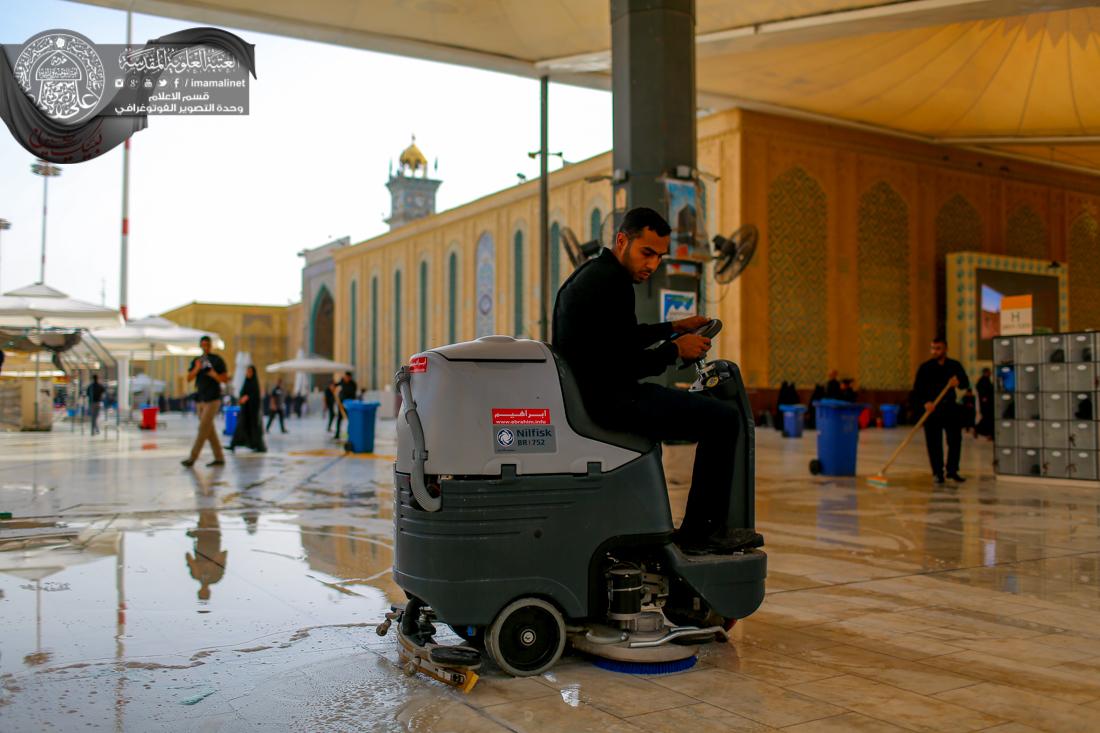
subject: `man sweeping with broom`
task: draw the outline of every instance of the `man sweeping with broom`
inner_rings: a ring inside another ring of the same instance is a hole
[[[936,338],[931,343],[931,358],[920,366],[917,372],[913,389],[915,404],[923,404],[927,416],[923,424],[929,459],[935,483],[943,485],[945,478],[960,483],[966,480],[959,474],[962,437],[962,416],[954,388],[968,389],[970,385],[966,372],[960,362],[947,357],[947,346],[945,338]],[[946,475],[944,466],[943,444],[945,434],[947,447]]]

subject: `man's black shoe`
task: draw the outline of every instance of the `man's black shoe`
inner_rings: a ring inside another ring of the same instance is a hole
[[[762,547],[765,543],[762,535],[751,529],[743,528],[732,528],[719,531],[711,535],[708,539],[711,544],[725,551],[737,551]]]
[[[192,467],[194,464],[196,462],[192,459],[188,458],[181,461],[181,465],[182,465],[186,467]]]
[[[959,483],[963,483],[967,480],[960,475],[956,472],[947,474],[946,478],[954,482]]]
[[[943,474],[935,474],[933,479],[935,484],[940,485],[944,484],[945,480]]]

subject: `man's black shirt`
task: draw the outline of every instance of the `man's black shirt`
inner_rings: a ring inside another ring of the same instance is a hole
[[[957,377],[959,382],[959,389],[967,389],[970,385],[968,377],[961,363],[948,357],[942,365],[935,359],[928,360],[919,367],[913,389],[918,408],[926,403],[933,402],[946,385],[952,376]],[[936,413],[940,415],[955,414],[957,407],[957,398],[955,390],[950,389],[936,408]]]
[[[348,400],[352,400],[356,399],[358,390],[355,380],[349,378],[340,382],[340,390],[339,394],[341,402]]]
[[[639,379],[662,374],[675,360],[679,351],[673,343],[667,343],[655,349],[646,348],[674,334],[670,323],[640,324],[636,320],[634,285],[632,277],[610,250],[604,249],[599,256],[585,263],[570,276],[558,291],[553,317],[553,345],[572,371],[579,385],[585,405],[598,415],[635,396]]]
[[[91,403],[97,403],[102,402],[106,389],[100,382],[93,382],[86,389],[88,398]]]
[[[225,361],[218,354],[211,353],[206,355],[199,356],[192,360],[189,369],[194,368],[195,364],[205,359],[210,366],[201,368],[196,377],[196,384],[197,400],[203,402],[221,399],[221,383],[215,378],[213,374],[227,374]]]

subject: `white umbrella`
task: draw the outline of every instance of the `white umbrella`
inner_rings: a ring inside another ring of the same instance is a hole
[[[38,283],[0,295],[0,325],[16,327],[47,327],[92,329],[120,325],[123,320],[117,310],[69,297],[64,293],[42,283]]]
[[[154,392],[159,392],[163,390],[165,385],[164,381],[153,378],[146,374],[141,374],[130,381],[130,388],[131,392],[139,392],[147,390]]]
[[[270,373],[276,373],[297,372],[315,374],[319,374],[349,371],[353,369],[352,365],[335,361],[315,355],[305,356],[300,349],[297,358],[268,365],[265,370]]]
[[[211,337],[214,349],[222,350],[225,346],[223,340],[216,334],[180,326],[167,319],[155,316],[145,318],[131,321],[120,327],[100,329],[92,332],[96,339],[110,352],[139,357],[148,354],[154,357],[166,355],[193,356],[200,354],[199,339],[206,334]]]

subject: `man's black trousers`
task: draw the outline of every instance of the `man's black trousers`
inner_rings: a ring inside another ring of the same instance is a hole
[[[944,464],[943,443],[946,434],[947,454],[946,473],[950,476],[958,473],[961,453],[962,433],[960,416],[935,412],[925,421],[924,430],[929,460],[933,474],[939,476],[944,474]]]
[[[641,434],[655,441],[692,441],[697,443],[691,486],[684,519],[679,531],[685,536],[702,537],[725,528],[733,488],[734,452],[740,425],[739,411],[733,404],[698,394],[647,383],[640,386],[635,399],[599,409],[600,423],[627,432]]]

